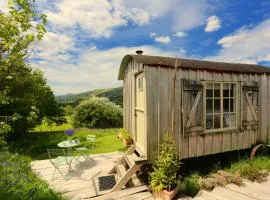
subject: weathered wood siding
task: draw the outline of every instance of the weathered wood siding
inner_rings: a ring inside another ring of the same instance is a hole
[[[170,114],[170,108],[173,96],[173,78],[176,72],[175,100],[174,113],[174,121],[173,136],[176,142],[178,154],[180,158],[188,158],[248,148],[254,144],[259,142],[270,143],[270,77],[262,74],[248,74],[220,73],[197,70],[187,70],[179,69],[175,72],[172,68],[146,66],[144,70],[146,82],[146,105],[147,115],[146,119],[148,139],[148,157],[149,161],[153,161],[158,151],[158,147],[164,134],[170,130],[171,119]],[[237,82],[239,86],[238,95],[238,113],[237,118],[238,126],[237,130],[221,131],[206,133],[200,129],[204,123],[204,119],[203,112],[204,108],[203,103],[203,94],[198,104],[195,117],[191,124],[193,129],[188,130],[184,129],[196,97],[192,92],[187,92],[183,90],[183,79],[187,80],[200,82],[207,81],[228,81]],[[258,84],[259,90],[252,93],[251,97],[251,101],[255,108],[259,121],[255,123],[245,98],[243,86],[255,84],[254,82]]]
[[[130,132],[132,137],[136,143],[135,127],[135,75],[140,72],[143,72],[143,65],[135,62],[131,61],[126,68],[123,83],[123,127],[128,130],[129,134]]]

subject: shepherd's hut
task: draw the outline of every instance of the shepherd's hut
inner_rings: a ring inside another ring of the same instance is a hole
[[[165,57],[142,55],[142,51],[137,51],[137,55],[126,55],[121,62],[118,79],[123,81],[123,104],[124,128],[127,129],[134,141],[134,145],[128,150],[108,174],[118,174],[116,182],[111,191],[119,190],[134,179],[135,174],[145,162],[151,163],[157,156],[162,136],[168,132],[172,134],[175,142],[179,159],[189,158],[249,148],[257,143],[270,143],[270,69],[259,65],[224,63],[188,59]]]
[[[171,132],[176,143],[178,155],[180,159],[200,156],[248,148],[257,143],[270,143],[270,69],[259,65],[226,63],[177,58],[142,55],[142,51],[137,51],[138,55],[126,55],[121,62],[118,79],[123,81],[123,93],[124,99],[123,103],[124,123],[124,128],[130,132],[136,146],[144,155],[147,160],[151,162],[158,153],[158,149],[162,136],[167,132]]]

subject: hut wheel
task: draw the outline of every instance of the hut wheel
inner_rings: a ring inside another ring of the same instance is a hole
[[[250,154],[250,160],[254,159],[256,153],[258,149],[266,147],[270,148],[270,145],[260,144],[259,144],[255,146],[252,150]]]

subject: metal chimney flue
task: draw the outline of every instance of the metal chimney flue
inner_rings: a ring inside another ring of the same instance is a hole
[[[142,55],[143,53],[143,51],[141,50],[137,50],[136,53],[138,55]]]

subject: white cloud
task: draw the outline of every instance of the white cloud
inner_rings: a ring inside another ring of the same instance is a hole
[[[226,48],[231,47],[240,42],[245,40],[247,36],[245,32],[238,32],[238,34],[236,35],[228,36],[224,37],[218,41],[218,44],[222,46],[224,48]]]
[[[150,15],[150,17],[154,19],[163,17],[167,17],[166,23],[170,24],[170,28],[174,31],[186,31],[203,24],[202,22],[206,20],[207,15],[209,11],[208,0],[188,0],[190,1],[182,0],[135,0],[137,1],[131,0],[123,1],[127,7],[134,7],[142,9],[147,11]]]
[[[150,35],[150,37],[154,37],[158,35],[157,34],[156,32],[152,32],[148,35]]]
[[[135,21],[133,22],[139,25],[143,25],[149,23],[150,19],[150,16],[148,12],[144,10],[136,8],[132,8],[130,12],[127,13],[129,14],[127,14],[132,21]]]
[[[68,53],[67,52],[68,50],[73,48],[74,44],[73,39],[70,37],[63,34],[59,34],[51,32],[47,32],[42,39],[37,45],[35,50],[35,54],[34,56],[46,61],[47,60],[51,61],[55,60],[68,61],[70,58]]]
[[[214,16],[211,16],[207,19],[207,23],[205,29],[204,28],[205,32],[211,32],[216,31],[221,28],[221,24],[220,20],[217,16],[213,15]]]
[[[150,19],[148,12],[143,9],[137,8],[128,8],[123,6],[122,0],[93,0],[89,1],[83,0],[79,1],[69,0],[62,0],[55,3],[56,11],[46,11],[47,16],[49,21],[53,24],[60,27],[69,28],[73,28],[78,25],[82,28],[88,31],[91,36],[95,38],[104,37],[110,37],[112,33],[113,29],[122,26],[126,26],[130,20],[131,21],[138,25],[142,25],[148,23]]]
[[[269,59],[270,45],[270,19],[267,19],[259,24],[250,28],[241,28],[233,33],[220,39],[218,43],[222,48],[216,56],[209,57],[209,59],[220,60],[234,62],[253,62],[251,63],[262,61],[266,61]]]
[[[171,40],[169,36],[156,36],[155,39],[155,41],[160,43],[163,44],[168,44],[172,41]]]
[[[185,37],[188,35],[187,33],[183,32],[179,31],[181,32],[176,32],[173,36],[180,38]]]
[[[165,51],[155,47],[149,46],[138,46],[136,47],[119,47],[106,50],[102,50],[90,48],[82,50],[77,58],[78,62],[73,64],[70,63],[66,60],[53,60],[54,58],[33,63],[35,67],[40,69],[44,72],[49,84],[57,95],[62,94],[71,93],[75,93],[101,88],[116,87],[122,85],[122,82],[117,80],[119,67],[123,57],[127,54],[135,54],[135,50],[142,49],[146,55],[176,56],[183,57],[186,52],[180,51]]]

